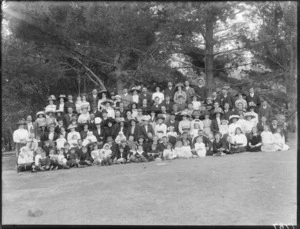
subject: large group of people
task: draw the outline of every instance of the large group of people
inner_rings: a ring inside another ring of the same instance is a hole
[[[208,90],[201,77],[199,85],[191,87],[189,81],[174,85],[170,81],[165,89],[156,86],[154,92],[150,93],[145,86],[137,86],[130,89],[124,89],[121,95],[105,90],[98,91],[94,89],[90,96],[83,94],[74,99],[72,95],[59,94],[58,99],[53,95],[49,96],[45,110],[37,112],[34,121],[32,116],[28,115],[26,119],[22,119],[17,123],[18,129],[14,131],[13,139],[16,144],[16,155],[18,172],[28,169],[33,172],[57,169],[68,169],[72,167],[82,167],[96,165],[100,166],[116,164],[145,162],[211,156],[222,156],[234,153],[285,150],[290,149],[286,144],[288,136],[284,120],[277,120],[273,114],[272,107],[268,105],[267,101],[262,101],[252,86],[247,94],[240,90],[236,95],[229,93],[230,86],[225,86],[209,95]]]

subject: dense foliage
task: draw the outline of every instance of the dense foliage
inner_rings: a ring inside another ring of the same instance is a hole
[[[227,82],[236,90],[240,88],[246,89],[253,82],[262,95],[268,99],[270,104],[274,103],[288,115],[296,111],[296,56],[297,52],[296,39],[296,2],[268,2],[264,3],[214,2],[171,3],[139,2],[117,2],[10,2],[3,6],[3,16],[10,34],[2,33],[2,104],[3,110],[2,125],[11,131],[14,122],[27,114],[32,114],[44,108],[47,96],[51,94],[78,94],[91,91],[92,88],[106,88],[120,92],[123,87],[130,87],[136,84],[143,84],[152,89],[155,84],[165,85],[168,80],[179,82],[188,78],[192,80],[203,74],[211,91]],[[249,52],[253,55],[249,69],[237,74],[246,74],[246,77],[231,78],[231,71],[248,64],[245,57],[245,52]],[[170,60],[175,55],[180,55],[185,64],[178,67],[170,66]],[[249,22],[257,23],[257,35],[253,35]],[[244,12],[247,20],[236,20],[236,16]],[[254,66],[258,63],[266,67],[259,72]]]

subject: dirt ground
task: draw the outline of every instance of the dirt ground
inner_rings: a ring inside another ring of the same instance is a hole
[[[296,136],[291,134],[290,142],[291,150],[282,152],[258,153],[246,153],[221,157],[210,157],[158,162],[109,166],[105,167],[74,168],[69,170],[61,170],[35,173],[25,172],[17,174],[14,168],[14,159],[12,153],[3,153],[2,194],[2,224],[78,224],[87,225],[91,224],[156,225],[256,225],[291,224],[296,225],[296,216],[297,202],[296,198],[297,140]],[[33,217],[28,214],[29,209],[33,211],[41,210],[42,215]]]

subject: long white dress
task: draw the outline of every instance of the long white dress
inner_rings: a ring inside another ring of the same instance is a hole
[[[198,156],[201,157],[205,157],[206,155],[206,148],[204,143],[203,142],[201,143],[196,142],[195,145],[195,150]]]
[[[289,150],[289,146],[285,144],[285,139],[283,135],[282,137],[280,133],[274,133],[273,136],[275,150]]]

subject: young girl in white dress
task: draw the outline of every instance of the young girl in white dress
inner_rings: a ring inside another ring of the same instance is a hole
[[[201,157],[205,157],[206,155],[206,148],[204,143],[203,142],[203,138],[202,136],[198,136],[196,140],[195,146],[195,150],[198,156]]]
[[[166,160],[172,160],[178,157],[177,156],[177,155],[172,148],[172,144],[170,143],[168,143],[167,148],[168,149],[164,149],[163,154],[163,158]]]
[[[282,135],[282,130],[279,128],[277,128],[275,133],[273,134],[273,138],[274,142],[275,150],[283,151],[284,150],[289,150],[289,146],[285,144],[285,139],[283,133]]]
[[[264,126],[264,130],[261,134],[262,142],[261,151],[266,152],[275,151],[274,138],[272,132],[270,130],[268,125],[266,125]]]

